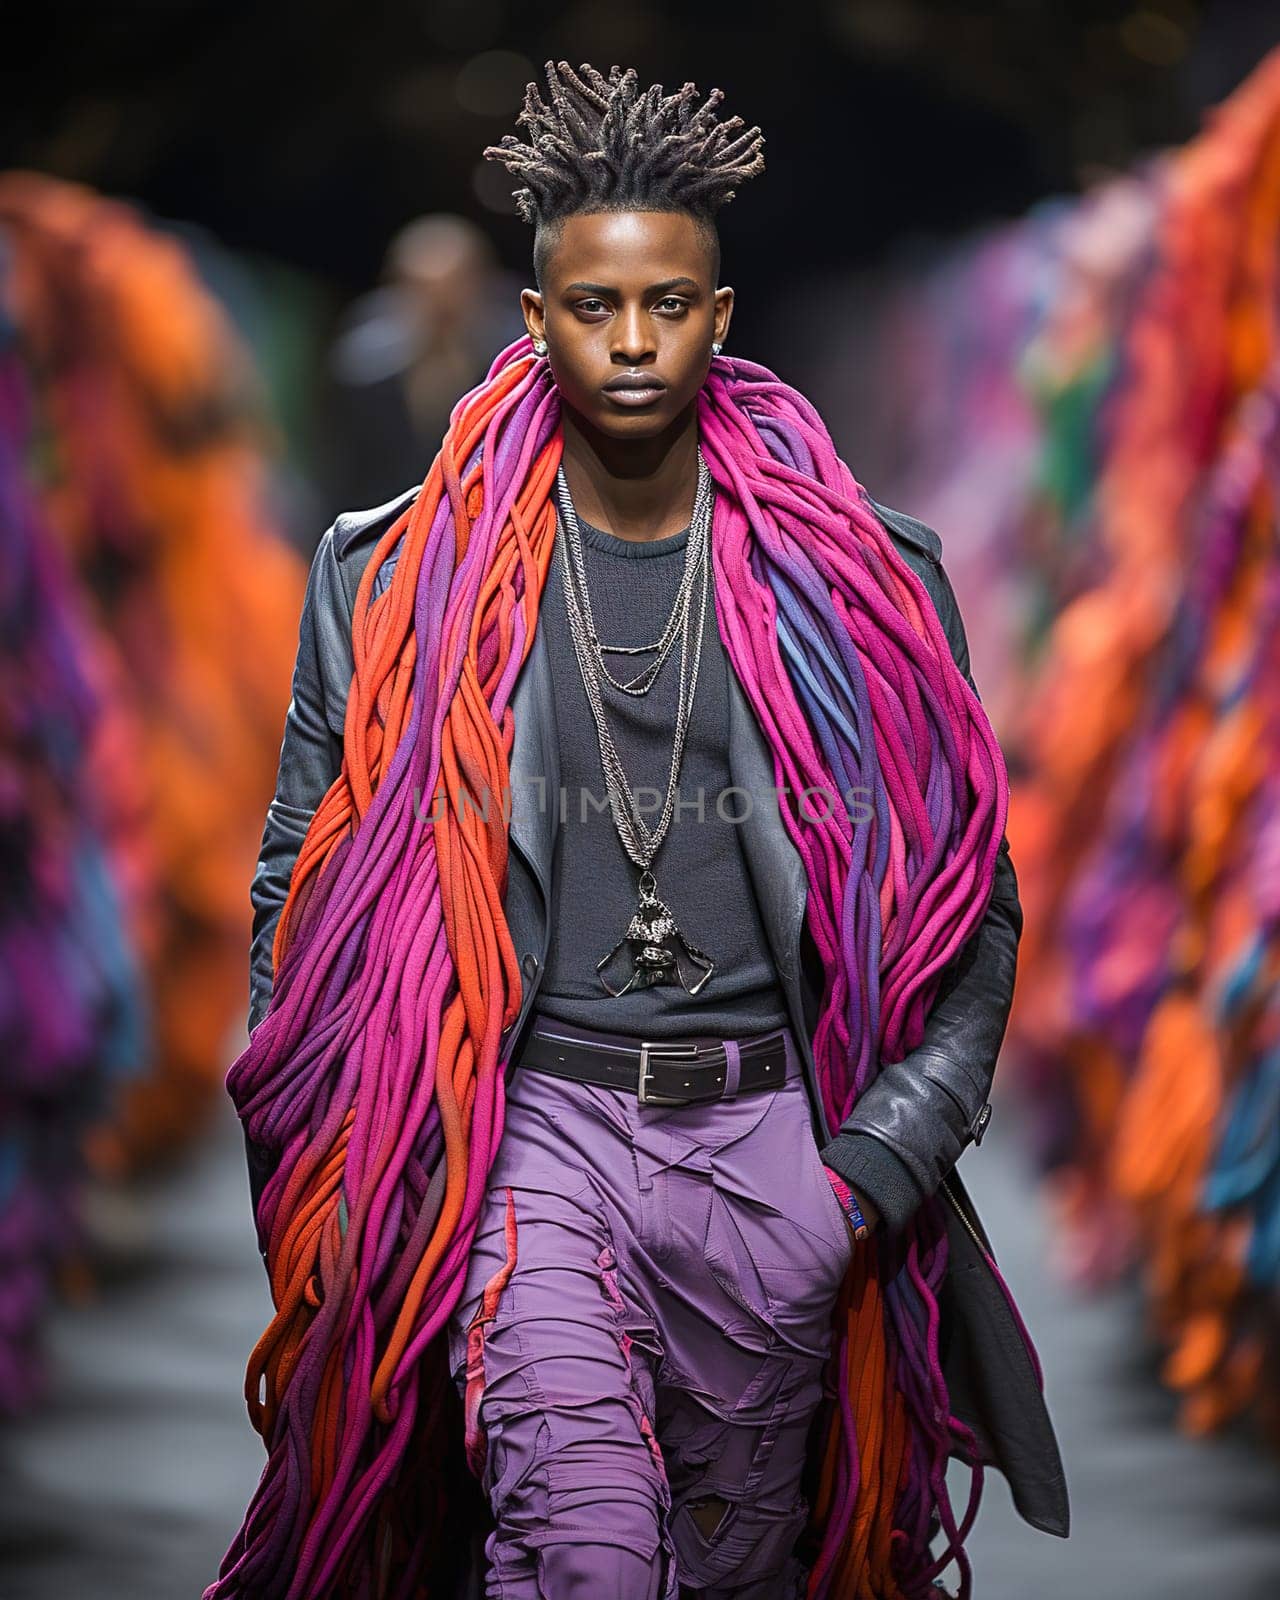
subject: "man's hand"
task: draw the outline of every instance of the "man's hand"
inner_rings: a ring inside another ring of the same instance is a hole
[[[856,1244],[864,1242],[880,1223],[880,1215],[874,1204],[860,1192],[853,1188],[833,1169],[824,1163],[824,1169],[840,1204],[851,1239]],[[856,1203],[867,1225],[868,1233],[860,1238],[855,1231],[853,1221],[847,1208],[847,1199],[850,1195]]]
[[[880,1214],[874,1204],[862,1193],[851,1186],[851,1190],[868,1225],[873,1232],[877,1229],[881,1221]]]

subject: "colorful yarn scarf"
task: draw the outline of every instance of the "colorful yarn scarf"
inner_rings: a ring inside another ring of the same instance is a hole
[[[31,385],[36,441],[29,472],[41,515],[65,554],[102,683],[105,717],[92,790],[109,817],[110,870],[121,887],[128,934],[146,986],[148,1051],[87,1136],[87,1153],[98,1178],[111,1181],[173,1159],[208,1124],[224,1076],[226,1032],[241,1015],[249,915],[244,891],[274,777],[306,568],[275,525],[266,484],[269,441],[252,382],[249,355],[185,245],[131,206],[76,183],[29,171],[0,171],[0,210],[7,302]]]
[[[205,1599],[352,1596],[436,1600],[461,1538],[462,1458],[440,1336],[459,1296],[488,1173],[503,1130],[502,1032],[519,1011],[520,971],[502,908],[509,849],[503,809],[483,802],[507,791],[514,683],[532,642],[555,535],[553,481],[562,450],[559,389],[524,338],[499,354],[485,381],[461,400],[420,494],[382,536],[357,590],[343,768],[313,816],[278,929],[273,1003],[227,1083],[249,1135],[281,1155],[258,1211],[277,1312],[248,1363],[246,1399],[270,1456],[245,1521]],[[931,599],[897,552],[810,403],[763,366],[717,357],[697,400],[701,444],[717,490],[712,536],[715,608],[729,656],[773,748],[777,783],[868,796],[866,806],[783,807],[808,877],[808,923],[826,971],[814,1052],[827,1119],[838,1127],[883,1060],[900,1060],[918,1041],[942,970],[984,918],[1009,798],[1001,751],[978,701],[955,666]],[[937,1347],[947,1240],[939,1204],[930,1199],[903,1233],[856,1253],[836,1310],[835,1389],[814,1510],[812,1596],[915,1599],[954,1554],[969,1584],[962,1542],[977,1503],[957,1530],[943,1478],[948,1454],[961,1454],[982,1482],[971,1435],[951,1413]],[[391,585],[374,599],[373,575],[399,545]],[[933,1560],[928,1539],[941,1525],[949,1550]],[[439,798],[425,823],[414,796]]]
[[[38,452],[38,413],[18,334],[5,308],[4,229],[0,223],[0,884],[0,1200],[0,1416],[25,1415],[49,1400],[55,1389],[43,1339],[44,1318],[56,1303],[58,1276],[70,1259],[78,1268],[85,1258],[83,1139],[119,1086],[137,1071],[146,1046],[145,1006],[111,857],[110,817],[100,800],[101,751],[114,714],[103,693],[104,672],[62,551],[44,514],[31,466]]]

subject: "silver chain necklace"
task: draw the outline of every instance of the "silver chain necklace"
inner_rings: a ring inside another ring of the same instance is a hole
[[[686,547],[683,572],[669,616],[657,641],[641,646],[609,646],[600,642],[591,606],[579,523],[561,466],[558,473],[557,486],[572,564],[572,577],[577,587],[577,606],[601,676],[617,690],[639,698],[649,692],[686,621],[694,584],[701,566],[702,548],[709,536],[712,481],[699,450],[698,457],[698,484]],[[639,655],[658,652],[636,677],[624,683],[613,676],[605,659],[606,654]]]
[[[603,988],[613,996],[659,983],[680,983],[689,994],[697,994],[711,974],[716,963],[683,935],[668,907],[659,896],[651,864],[667,832],[673,814],[681,761],[698,678],[710,577],[710,527],[714,500],[708,468],[698,450],[699,479],[680,588],[668,623],[655,645],[628,649],[660,649],[660,658],[629,684],[620,683],[609,673],[602,655],[618,647],[601,646],[590,604],[580,530],[562,467],[557,474],[560,526],[567,552],[561,571],[568,621],[595,727],[613,820],[625,852],[640,872],[636,908],[623,935],[596,966]],[[652,830],[641,816],[607,722],[601,685],[603,678],[623,693],[646,694],[677,637],[680,641],[680,680],[670,771],[662,810]],[[626,945],[632,968],[621,987],[614,987],[607,972]],[[700,590],[696,638],[691,623],[694,585]],[[692,984],[685,978],[685,961],[699,974]]]

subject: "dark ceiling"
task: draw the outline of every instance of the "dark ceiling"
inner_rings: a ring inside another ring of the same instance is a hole
[[[846,263],[864,263],[905,234],[946,232],[1006,214],[1195,131],[1202,108],[1231,87],[1280,33],[1269,6],[1165,0],[1139,5],[1026,0],[980,5],[949,0],[800,0],[727,4],[615,3],[517,5],[508,0],[248,5],[219,0],[136,0],[92,8],[26,8],[24,56],[10,55],[10,87],[0,108],[4,161],[78,178],[141,201],[159,215],[202,222],[231,247],[268,253],[353,290],[372,281],[391,230],[421,210],[454,209],[488,221],[512,266],[528,260],[529,232],[507,209],[511,180],[479,151],[513,128],[521,83],[548,58],[635,65],[646,78],[725,88],[725,110],[764,127],[768,169],[722,213],[727,279],[766,294]]]

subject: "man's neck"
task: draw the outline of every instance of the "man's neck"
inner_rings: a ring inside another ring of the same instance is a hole
[[[619,440],[581,423],[566,409],[563,415],[564,446],[562,464],[575,510],[583,519],[621,539],[643,542],[665,538],[686,528],[691,520],[697,483],[697,428],[694,410],[675,427],[652,439]]]

